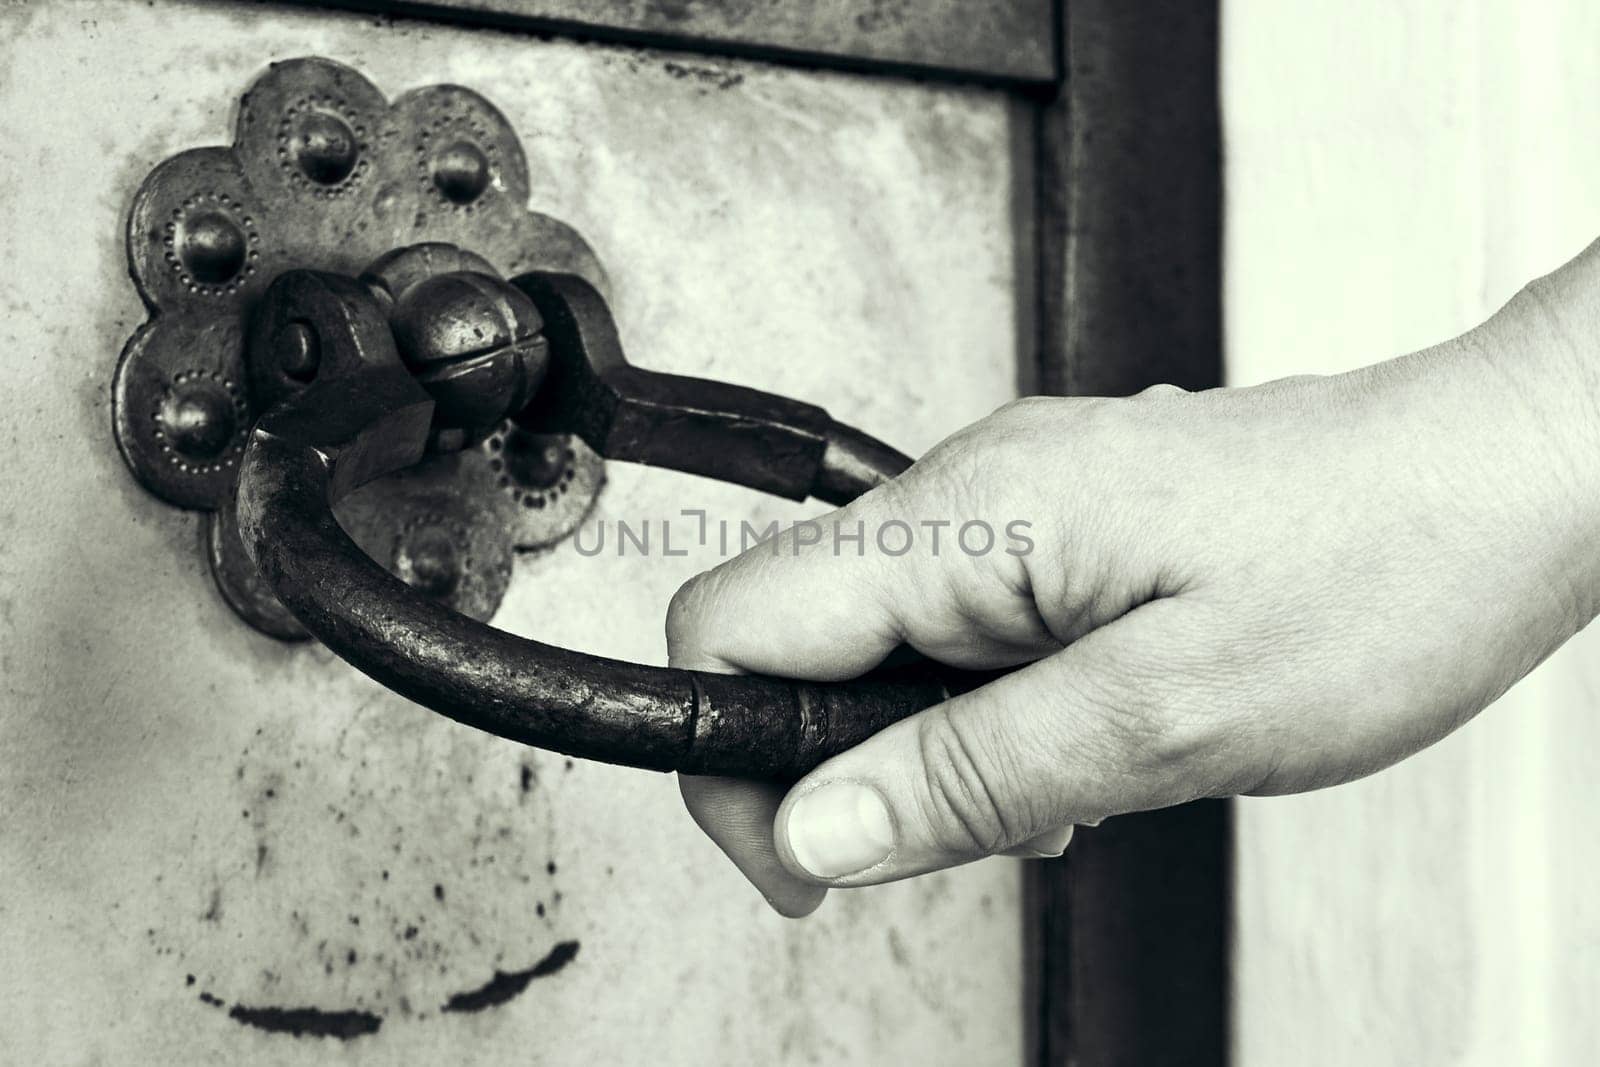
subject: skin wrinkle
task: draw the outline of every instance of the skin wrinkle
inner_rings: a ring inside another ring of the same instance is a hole
[[[913,791],[913,795],[925,794],[935,817],[928,819],[931,825],[959,829],[965,837],[936,842],[944,852],[977,856],[990,855],[1029,837],[1023,827],[1008,825],[1004,806],[998,802],[980,766],[993,766],[977,762],[967,730],[961,724],[967,717],[946,707],[923,719],[917,726],[918,745],[924,764],[932,770],[924,789]],[[938,818],[939,811],[952,817]]]
[[[1122,617],[1139,605],[1132,594],[1118,591],[1106,584],[1104,571],[1086,558],[1069,559],[1052,569],[1061,576],[1058,583],[1041,583],[1034,559],[1027,557],[1030,586],[1044,589],[1040,612],[1052,636],[1065,648],[1088,634]],[[1081,543],[1088,538],[1070,539],[1064,534],[1058,543],[1065,545]],[[1072,574],[1084,575],[1084,581],[1075,584],[1071,578]]]
[[[1032,661],[1059,649],[1060,645],[1052,636],[1031,597],[1015,596],[1001,612],[987,611],[972,596],[961,591],[952,591],[951,602],[956,614],[955,627],[943,635],[939,649],[926,648],[918,650],[937,659],[940,653],[962,655],[964,646],[969,648],[965,655],[977,665],[1006,666]],[[979,643],[984,645],[983,649],[971,650],[970,645]],[[1001,613],[1005,618],[995,619]]]

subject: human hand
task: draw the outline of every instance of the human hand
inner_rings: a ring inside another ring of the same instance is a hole
[[[783,915],[806,915],[829,888],[873,885],[997,854],[1059,855],[1075,824],[1215,795],[1292,793],[1346,781],[1388,766],[1457,728],[1590,621],[1600,600],[1600,377],[1591,354],[1600,318],[1600,255],[1594,250],[1531,286],[1479,329],[1436,348],[1344,375],[1190,394],[1164,386],[1125,400],[1060,398],[1019,401],[947,439],[902,476],[823,519],[820,542],[804,546],[792,531],[688,582],[673,600],[666,627],[673,666],[837,681],[864,673],[903,643],[940,662],[967,668],[1025,667],[893,726],[819,767],[791,789],[719,778],[680,778],[689,813]],[[973,556],[953,541],[959,526],[976,519],[998,532],[1021,520],[1032,551],[1001,535],[990,551]],[[920,536],[902,556],[880,551],[874,533],[898,519]],[[850,532],[865,527],[864,553],[834,551],[833,523]],[[927,535],[948,519],[937,556]]]

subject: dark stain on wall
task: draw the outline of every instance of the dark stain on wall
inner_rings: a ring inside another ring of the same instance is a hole
[[[521,994],[533,980],[557,973],[576,958],[580,945],[577,940],[561,942],[531,968],[516,972],[496,971],[490,981],[477,989],[453,995],[440,1009],[444,1012],[477,1012],[505,1003]]]
[[[171,904],[145,932],[152,951],[182,965],[175,978],[204,1005],[244,1027],[298,1038],[349,1041],[408,1022],[492,1009],[522,995],[535,980],[559,973],[577,957],[578,941],[559,937],[561,891],[552,802],[573,762],[516,751],[442,721],[387,708],[392,698],[381,693],[343,713],[335,734],[307,715],[267,721],[242,734],[239,757],[222,771],[233,794],[191,838],[191,859],[155,876],[179,875]]]
[[[377,1032],[383,1019],[374,1013],[362,1011],[326,1011],[314,1008],[248,1007],[236,1004],[229,1012],[229,1017],[243,1024],[271,1032],[289,1033],[295,1036],[333,1037],[344,1040]]]
[[[346,1040],[379,1032],[384,1017],[375,1012],[363,1010],[328,1010],[312,1007],[249,1006],[235,1003],[230,1009],[225,1001],[203,990],[197,997],[202,1004],[219,1009],[228,1008],[228,1017],[242,1024],[269,1032],[289,1034],[296,1037],[329,1037]],[[490,981],[480,987],[452,995],[439,1009],[441,1013],[475,1013],[504,1004],[522,994],[534,980],[558,973],[577,957],[581,945],[576,939],[559,943],[529,969],[513,972],[496,970]],[[186,985],[192,986],[195,980],[193,975],[186,975]]]
[[[332,1037],[345,1040],[377,1032],[382,1023],[382,1017],[372,1012],[335,1010],[329,1011],[312,1007],[289,1008],[277,1007],[252,1007],[237,1003],[227,1012],[228,1017],[242,1024],[270,1032],[286,1033],[296,1036]],[[200,1002],[210,1007],[221,1009],[227,1008],[226,1002],[207,991],[197,995]],[[187,984],[193,984],[193,976],[189,975]]]
[[[689,79],[699,85],[722,90],[731,89],[743,83],[744,74],[717,67],[684,64],[672,61],[667,61],[662,64],[664,72],[676,79]]]

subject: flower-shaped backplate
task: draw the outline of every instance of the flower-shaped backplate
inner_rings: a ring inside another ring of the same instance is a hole
[[[577,273],[605,291],[603,272],[587,243],[565,223],[527,209],[529,175],[522,147],[505,117],[482,96],[456,85],[416,89],[391,102],[358,72],[327,59],[304,58],[273,64],[241,98],[232,146],[190,149],[160,163],[139,187],[128,219],[127,240],[131,276],[151,314],[124,346],[113,386],[115,437],[131,471],[147,490],[176,506],[216,513],[231,508],[240,457],[258,411],[244,360],[249,316],[267,285],[283,270],[307,268],[354,275],[390,249],[427,241],[448,242],[481,255],[507,277],[533,270]],[[545,546],[568,534],[583,517],[604,480],[600,459],[574,438],[534,439],[506,424],[475,449],[434,460],[358,493],[340,518],[374,558],[405,577],[413,539],[453,539],[467,570],[444,600],[481,619],[494,612],[508,579],[511,549]],[[260,587],[225,514],[213,518],[208,543],[213,572],[228,601],[257,627],[282,638],[298,635],[298,628]]]

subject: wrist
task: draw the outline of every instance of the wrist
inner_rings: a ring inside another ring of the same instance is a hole
[[[1538,531],[1551,535],[1545,547],[1554,567],[1572,586],[1579,627],[1588,623],[1600,608],[1600,245],[1600,241],[1575,259],[1525,287],[1483,325],[1457,340],[1465,359],[1480,369],[1476,387],[1487,405],[1475,405],[1483,423],[1463,428],[1482,435],[1504,452],[1503,466],[1537,504],[1528,518],[1530,544]]]
[[[1534,361],[1549,364],[1540,370],[1554,388],[1559,389],[1571,406],[1569,430],[1580,447],[1578,458],[1585,463],[1584,471],[1593,475],[1600,464],[1600,392],[1600,241],[1594,242],[1577,257],[1551,273],[1528,284],[1506,308],[1518,310],[1513,322],[1526,328],[1535,344]]]

